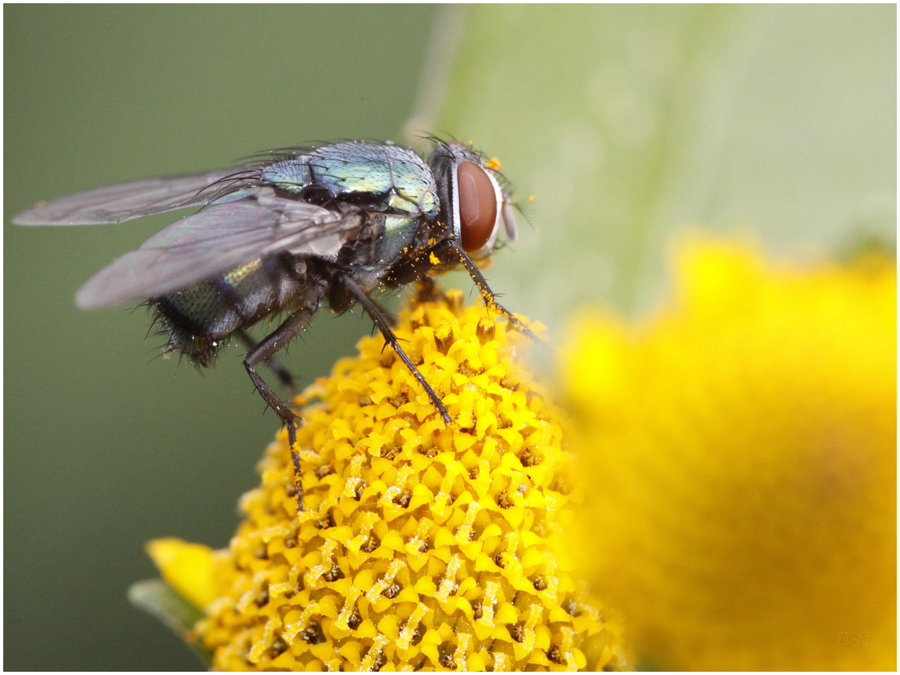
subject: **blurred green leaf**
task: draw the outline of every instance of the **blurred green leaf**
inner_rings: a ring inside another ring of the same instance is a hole
[[[163,581],[159,579],[151,579],[135,583],[128,589],[128,599],[136,607],[148,613],[169,628],[186,644],[194,651],[207,667],[211,665],[212,655],[192,634],[192,628],[204,615],[202,611],[192,605]]]
[[[537,233],[524,229],[512,252],[503,252],[489,275],[494,286],[515,298],[510,307],[553,324],[574,306],[585,303],[611,303],[631,313],[646,309],[661,296],[672,237],[690,226],[716,232],[748,232],[772,252],[803,255],[830,254],[859,234],[893,238],[896,220],[896,9],[890,5],[481,5],[448,11],[436,32],[456,47],[443,46],[452,66],[438,60],[427,75],[415,125],[455,136],[499,156]]]

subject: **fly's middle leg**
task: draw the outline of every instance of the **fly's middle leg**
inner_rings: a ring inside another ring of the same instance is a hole
[[[265,362],[271,366],[273,356],[286,345],[306,327],[316,312],[315,308],[302,308],[289,315],[282,324],[251,349],[244,359],[244,364],[250,378],[262,398],[282,419],[287,428],[291,454],[295,475],[295,486],[297,490],[298,509],[302,511],[302,489],[300,463],[296,448],[296,430],[299,420],[288,404],[281,400],[257,372],[256,367],[261,362]]]
[[[338,280],[347,291],[363,308],[376,324],[386,341],[424,389],[432,403],[446,423],[450,424],[452,419],[440,398],[402,348],[396,336],[378,306],[349,276],[341,275]]]

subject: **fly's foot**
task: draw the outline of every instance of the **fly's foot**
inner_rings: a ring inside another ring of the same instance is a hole
[[[298,513],[304,511],[302,500],[303,496],[300,461],[298,450],[296,446],[296,432],[301,423],[300,418],[292,413],[288,417],[283,419],[285,425],[287,429],[289,446],[294,470],[294,486],[297,496]]]
[[[544,344],[545,340],[532,331],[525,322],[514,315],[504,307],[496,302],[492,302],[491,307],[505,317],[512,328],[528,337],[533,341],[540,344]]]

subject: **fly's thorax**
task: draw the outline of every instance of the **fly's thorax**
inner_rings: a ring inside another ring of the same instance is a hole
[[[171,347],[185,354],[200,365],[207,365],[224,340],[237,330],[248,327],[265,317],[284,310],[306,305],[317,307],[323,292],[322,287],[311,280],[306,261],[288,255],[252,261],[212,279],[150,300],[158,313],[158,317],[168,336]]]
[[[421,157],[411,150],[395,145],[351,141],[323,146],[293,158],[275,162],[262,169],[259,180],[278,189],[314,203],[344,202],[357,205],[367,211],[431,218],[437,216],[438,206],[437,188],[430,168]]]
[[[421,219],[392,216],[385,216],[383,229],[376,241],[375,264],[389,266],[408,253],[412,247],[418,228],[426,222]]]

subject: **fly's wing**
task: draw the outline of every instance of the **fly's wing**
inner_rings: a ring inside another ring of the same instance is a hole
[[[251,192],[250,173],[249,167],[240,167],[211,172],[145,179],[95,189],[57,198],[40,204],[14,217],[12,223],[19,225],[80,225],[121,223],[132,219],[210,203],[225,192],[228,196],[223,199],[229,201],[243,197]],[[214,189],[214,184],[222,181],[222,191]]]
[[[83,308],[96,308],[163,295],[209,279],[247,262],[284,252],[328,258],[335,256],[347,238],[364,227],[368,217],[361,212],[341,214],[304,202],[277,197],[271,189],[263,189],[253,197],[232,203],[212,205],[165,228],[149,239],[138,249],[122,256],[89,280],[76,294],[76,304]]]

